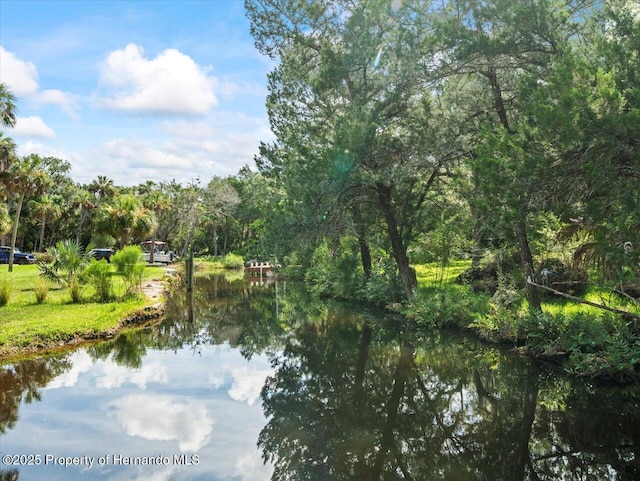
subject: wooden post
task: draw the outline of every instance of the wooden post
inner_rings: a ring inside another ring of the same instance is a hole
[[[189,249],[188,256],[186,260],[186,281],[187,291],[189,292],[193,290],[194,264],[193,252]]]
[[[193,323],[194,319],[194,297],[193,293],[194,273],[194,262],[193,253],[190,247],[186,261],[186,277],[187,295],[187,299],[188,321]]]

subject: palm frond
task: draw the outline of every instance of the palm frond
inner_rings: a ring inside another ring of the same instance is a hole
[[[582,222],[574,222],[561,228],[556,235],[557,242],[566,243],[577,238],[593,238],[599,230],[599,225]]]
[[[57,283],[61,285],[65,284],[63,277],[58,274],[57,269],[55,269],[54,264],[48,264],[42,261],[40,261],[37,266],[40,273],[40,277],[48,281]]]

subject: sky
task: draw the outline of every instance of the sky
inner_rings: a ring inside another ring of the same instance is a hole
[[[213,177],[234,175],[245,165],[253,166],[260,141],[272,140],[265,106],[267,73],[274,65],[254,48],[242,0],[111,0],[107,1],[85,0],[0,0],[0,81],[9,87],[17,99],[17,119],[15,127],[4,132],[16,142],[19,157],[34,153],[70,161],[72,180],[85,184],[103,174],[123,186],[173,180],[185,184],[197,180],[205,184]]]

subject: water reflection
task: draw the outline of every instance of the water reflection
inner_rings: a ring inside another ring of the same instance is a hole
[[[532,365],[525,360],[510,358],[467,339],[447,335],[424,338],[408,333],[381,335],[389,325],[355,324],[337,316],[334,322],[301,326],[273,362],[276,372],[263,388],[264,408],[269,421],[258,439],[265,457],[275,464],[274,480],[360,479],[365,480],[419,479],[438,480],[574,480],[639,479],[640,419],[635,390],[597,389],[579,382],[560,382],[557,373]],[[628,393],[635,401],[620,401]]]
[[[61,455],[103,455],[104,446],[116,446],[126,455],[197,453],[202,463],[196,467],[123,467],[85,471],[20,468],[28,479],[70,479],[81,475],[88,479],[405,480],[640,480],[640,433],[639,386],[628,388],[600,387],[564,377],[549,367],[536,365],[460,335],[444,333],[430,335],[401,328],[402,323],[388,313],[330,302],[314,302],[293,283],[271,283],[253,286],[242,279],[198,278],[191,315],[185,293],[176,292],[170,299],[167,317],[158,327],[130,332],[71,354],[37,359],[4,366],[0,374],[0,428],[3,453],[50,452]],[[20,472],[4,465],[0,479],[18,479]]]

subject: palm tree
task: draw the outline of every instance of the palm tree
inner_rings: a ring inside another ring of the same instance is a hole
[[[12,139],[6,136],[0,131],[0,174],[7,171],[12,163],[16,155],[16,146]]]
[[[40,218],[41,224],[41,228],[38,246],[38,252],[44,252],[44,241],[45,227],[47,222],[57,220],[62,214],[60,203],[50,196],[48,195],[44,195],[38,200],[32,200],[28,202],[29,208],[35,216]]]
[[[4,83],[0,83],[0,127],[15,127],[15,97]],[[12,139],[0,132],[0,173],[8,169],[15,155],[16,146]]]
[[[114,181],[104,176],[100,175],[88,185],[87,190],[96,196],[96,206],[100,205],[105,199],[109,199],[113,197],[116,193],[117,189],[114,185]]]
[[[157,223],[154,214],[149,209],[145,208],[139,198],[132,194],[122,194],[116,196],[111,204],[103,204],[98,208],[96,222],[97,229],[102,233],[108,234],[117,239],[120,246],[128,246],[131,238],[142,238],[147,236],[155,230]]]
[[[0,238],[7,234],[11,229],[11,220],[6,207],[4,204],[0,204]]]
[[[80,239],[83,225],[86,220],[88,213],[96,207],[96,199],[86,188],[78,187],[74,192],[72,199],[72,203],[73,207],[80,210],[80,216],[76,236],[76,243],[80,245]]]
[[[0,180],[9,196],[17,196],[16,206],[11,239],[10,252],[14,251],[16,242],[18,226],[25,197],[44,192],[52,180],[41,167],[41,158],[34,153],[13,163],[8,171],[2,172]],[[8,270],[12,273],[13,267],[13,254],[9,258],[9,263]]]
[[[15,98],[13,94],[4,83],[0,83],[0,126],[5,127],[15,127],[15,112],[16,108],[15,103]]]
[[[70,288],[71,296],[73,302],[80,302],[80,277],[86,269],[91,261],[91,255],[83,250],[83,248],[73,241],[67,240],[58,242],[55,247],[48,249],[48,252],[53,256],[54,260],[52,264],[48,265],[43,262],[39,263],[40,276],[49,281],[56,282],[62,285]]]

